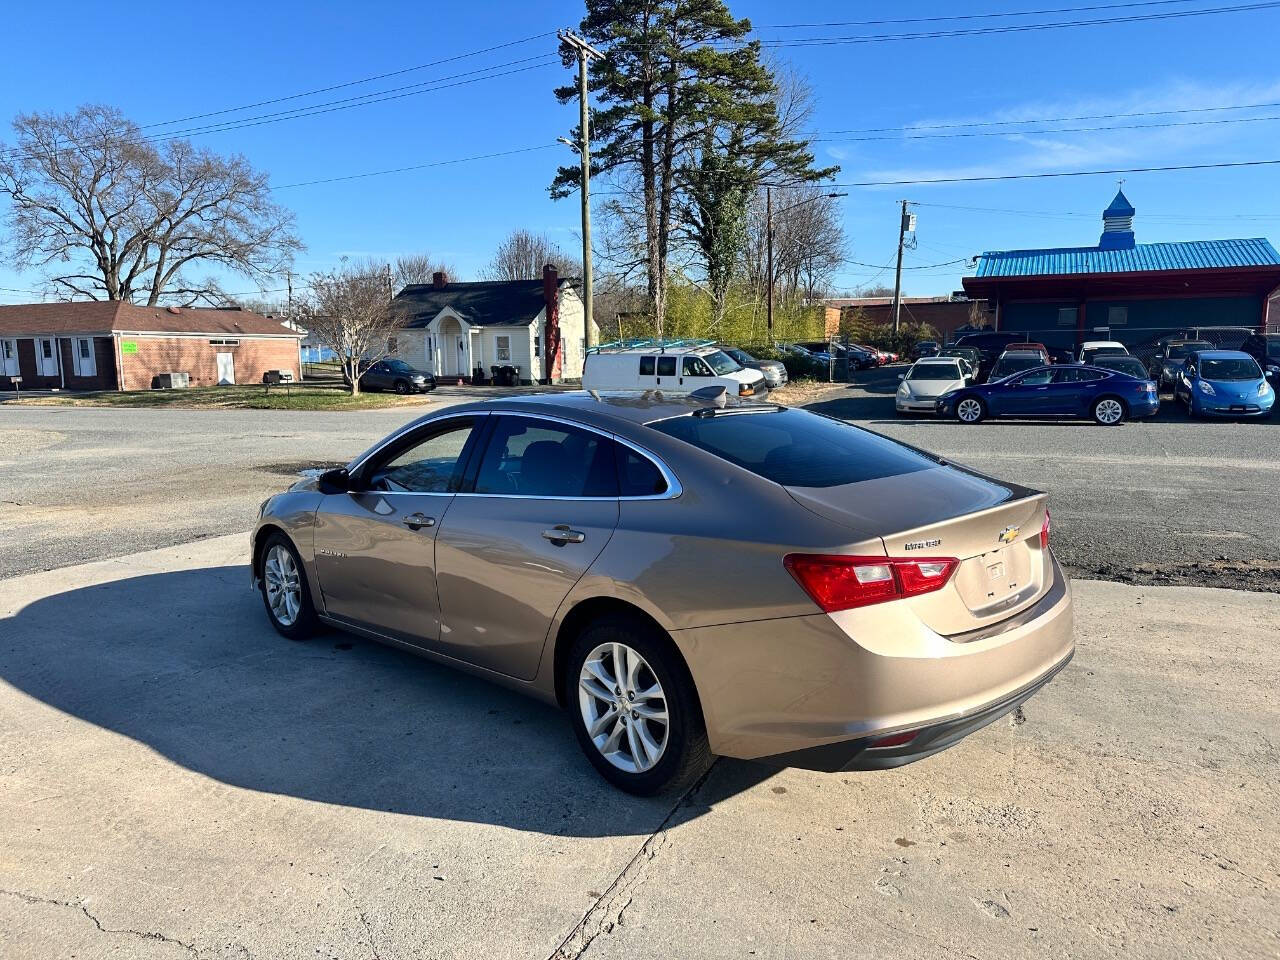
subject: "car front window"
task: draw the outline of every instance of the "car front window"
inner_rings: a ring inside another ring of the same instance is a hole
[[[389,460],[374,468],[369,475],[369,487],[389,492],[442,493],[456,490],[461,477],[462,455],[475,424],[468,420],[436,432],[429,437],[411,445]]]
[[[908,381],[944,380],[955,380],[962,379],[958,364],[935,364],[918,364],[913,366],[906,377]]]
[[[1206,357],[1201,360],[1200,377],[1212,381],[1240,381],[1260,379],[1262,375],[1260,368],[1252,358],[1216,358]]]

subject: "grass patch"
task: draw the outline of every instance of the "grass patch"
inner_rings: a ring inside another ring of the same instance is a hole
[[[424,395],[404,396],[388,393],[362,393],[354,398],[345,389],[299,385],[288,387],[272,387],[269,392],[259,385],[246,385],[172,390],[76,392],[23,396],[15,400],[12,394],[3,394],[3,402],[45,406],[70,406],[223,409],[327,410],[357,410],[411,405],[423,402]]]

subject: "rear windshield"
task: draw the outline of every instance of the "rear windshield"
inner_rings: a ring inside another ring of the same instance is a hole
[[[906,378],[910,381],[957,379],[961,378],[959,365],[955,363],[929,363],[913,365]]]
[[[1114,356],[1123,356],[1128,354],[1127,349],[1121,346],[1103,346],[1105,347],[1086,348],[1083,352],[1085,357]]]
[[[1200,377],[1207,380],[1232,381],[1260,379],[1262,376],[1261,370],[1252,358],[1202,358],[1200,365]]]
[[[937,462],[896,442],[833,419],[800,410],[786,409],[769,412],[718,415],[710,417],[685,416],[650,423],[651,428],[686,442],[767,479],[788,487],[828,487],[907,474],[937,466]]]
[[[1184,359],[1192,352],[1199,350],[1212,349],[1213,345],[1203,341],[1194,341],[1169,346],[1169,359]]]
[[[1003,356],[997,363],[993,371],[993,377],[1003,377],[1024,370],[1030,369],[1044,365],[1043,358],[1037,355],[1029,355],[1027,356]]]
[[[1096,365],[1104,368],[1118,371],[1142,379],[1147,379],[1147,370],[1139,359],[1132,357],[1117,357],[1101,357]]]

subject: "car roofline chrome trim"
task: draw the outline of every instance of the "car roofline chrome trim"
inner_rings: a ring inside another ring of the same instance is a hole
[[[350,465],[349,472],[354,473],[388,447],[410,433],[435,423],[458,418],[508,415],[537,419],[585,430],[612,440],[650,461],[657,469],[668,486],[662,494],[604,497],[551,497],[530,495],[443,491],[389,491],[397,495],[524,499],[594,502],[607,501],[636,501],[675,500],[683,494],[683,487],[678,478],[662,458],[635,442],[606,429],[571,419],[537,412],[514,409],[449,411],[409,424],[394,433]]]

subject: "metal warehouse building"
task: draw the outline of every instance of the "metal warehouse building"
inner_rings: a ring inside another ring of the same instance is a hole
[[[1135,209],[1121,190],[1103,213],[1104,228],[1098,246],[984,252],[973,276],[963,278],[963,288],[972,299],[988,299],[995,308],[995,329],[1026,333],[1030,339],[1065,348],[1090,339],[1114,339],[1136,347],[1172,331],[1189,326],[1242,326],[1260,330],[1280,324],[1280,316],[1268,316],[1269,300],[1280,291],[1280,253],[1264,238],[1138,244],[1133,229]],[[1276,312],[1279,297],[1270,301],[1270,311]]]
[[[12,388],[18,376],[23,389],[145,390],[154,386],[160,373],[187,373],[191,386],[260,382],[267,370],[285,370],[300,379],[299,343],[303,335],[268,317],[237,309],[150,307],[115,301],[94,301],[0,306],[0,388]]]

